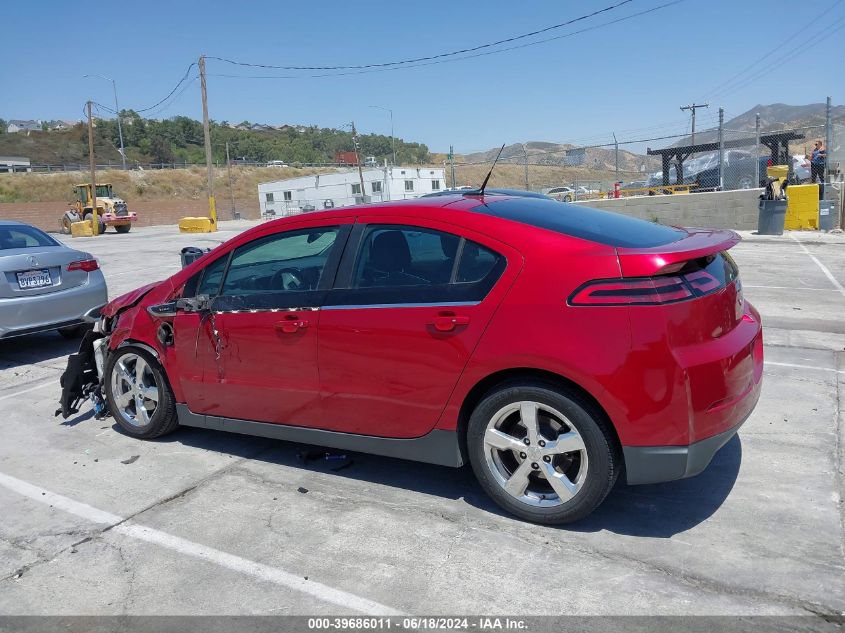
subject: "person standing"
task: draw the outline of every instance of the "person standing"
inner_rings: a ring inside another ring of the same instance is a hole
[[[811,176],[810,183],[817,183],[817,177],[820,184],[819,193],[819,199],[823,199],[824,195],[824,183],[826,159],[826,150],[822,140],[816,140],[814,146],[812,153],[808,158],[810,158]]]

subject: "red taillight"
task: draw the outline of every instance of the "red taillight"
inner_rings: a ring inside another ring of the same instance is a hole
[[[71,271],[81,270],[87,272],[91,272],[100,268],[96,259],[90,259],[86,260],[75,261],[68,264],[66,270],[70,272]]]
[[[771,158],[767,160],[767,167],[770,167],[774,165],[774,163],[772,159]]]
[[[575,306],[657,305],[675,302],[702,296],[713,292],[722,287],[722,283],[711,274],[702,269],[682,276],[662,276],[646,278],[602,280],[593,281],[582,286],[573,293],[569,299],[569,304]]]

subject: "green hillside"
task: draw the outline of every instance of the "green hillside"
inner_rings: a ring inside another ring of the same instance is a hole
[[[284,126],[280,129],[272,128],[255,129],[247,122],[232,125],[225,121],[211,123],[212,148],[214,160],[221,163],[225,162],[225,144],[229,141],[231,157],[256,162],[279,160],[292,164],[333,162],[336,152],[354,150],[351,131],[311,126]],[[127,159],[133,163],[205,163],[201,122],[182,116],[161,120],[144,119],[130,109],[121,112]],[[0,156],[26,156],[34,164],[65,164],[88,161],[87,127],[80,124],[69,130],[7,134],[4,122],[0,118]],[[117,119],[95,119],[95,154],[98,163],[120,162]],[[376,156],[380,160],[392,157],[391,138],[383,135],[361,134],[360,139],[360,156]],[[397,161],[403,164],[420,164],[429,161],[429,149],[423,144],[395,139]]]

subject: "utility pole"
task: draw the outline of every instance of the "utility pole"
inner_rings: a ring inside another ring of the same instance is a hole
[[[614,140],[615,156],[615,182],[619,182],[619,151],[617,138],[614,131],[613,136]]]
[[[755,119],[755,188],[759,186],[760,180],[760,114],[756,112]]]
[[[89,99],[87,103],[88,127],[88,134],[89,156],[91,181],[92,209],[92,231],[95,236],[99,234],[99,221],[97,209],[96,178],[96,164],[94,152],[93,120],[92,115],[92,103]]]
[[[229,152],[229,143],[230,142],[226,141],[226,157],[229,186],[231,196],[232,208],[232,220],[236,219],[235,199],[231,170],[231,164]]]
[[[390,122],[391,130],[390,134],[391,138],[391,142],[393,161],[392,165],[396,165],[396,157],[395,142],[394,131],[393,114],[393,110],[385,107],[374,105],[368,107],[379,109],[389,112],[390,118]]]
[[[524,170],[525,190],[528,191],[529,189],[529,180],[528,159],[528,155],[526,147],[523,142],[522,147],[524,154]]]
[[[709,108],[709,103],[701,104],[692,103],[688,105],[679,107],[683,111],[687,110],[691,111],[691,145],[694,146],[695,144],[695,133],[696,111],[699,108]]]
[[[824,148],[826,153],[825,164],[825,169],[823,175],[823,182],[827,182],[830,172],[830,148],[832,141],[832,105],[831,98],[829,95],[826,100],[826,117],[825,144]]]
[[[360,182],[361,194],[363,200],[365,193],[365,189],[360,157],[357,133],[355,127],[354,120],[351,124],[352,128],[353,141]]]
[[[722,191],[724,187],[724,132],[723,128],[724,120],[724,109],[720,106],[719,111],[718,138],[719,151],[718,155],[719,167],[719,187]]]
[[[209,207],[209,215],[213,231],[217,229],[217,216],[216,207],[213,189],[213,167],[207,101],[205,57],[203,54],[198,61],[201,84],[201,89],[205,153],[207,169],[207,192]]]
[[[115,110],[119,134],[120,152],[122,159],[122,167],[125,172],[126,168],[126,161],[121,119],[116,89],[116,83],[113,78],[109,78],[99,74],[95,75],[85,74],[84,78],[101,78],[112,83],[113,87],[114,100],[115,104]]]

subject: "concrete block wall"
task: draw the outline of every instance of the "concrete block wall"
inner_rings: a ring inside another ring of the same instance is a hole
[[[737,230],[752,230],[757,228],[760,189],[731,191],[631,197],[626,198],[580,201],[576,204],[612,211],[668,225],[691,226],[706,228],[727,228]]]

